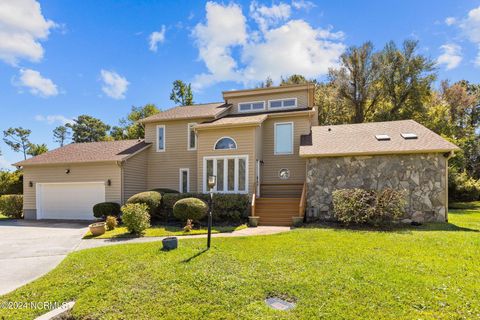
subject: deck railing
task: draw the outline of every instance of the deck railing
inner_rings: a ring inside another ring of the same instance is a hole
[[[301,196],[299,206],[299,217],[304,217],[305,213],[306,205],[306,191],[307,187],[306,182],[304,182]]]

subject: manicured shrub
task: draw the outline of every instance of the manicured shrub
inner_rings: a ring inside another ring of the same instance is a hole
[[[480,180],[477,180],[472,177],[468,176],[467,172],[458,173],[454,170],[449,171],[449,199],[456,201],[475,201],[480,200]]]
[[[333,192],[333,197],[334,215],[337,220],[345,224],[366,224],[377,225],[394,221],[399,218],[404,214],[405,202],[405,196],[403,192],[391,189],[385,189],[381,191],[357,189],[341,189]]]
[[[202,200],[206,202],[208,202],[209,196],[208,194],[196,193],[166,193],[162,198],[162,215],[164,215],[168,217],[172,217],[173,215],[173,208],[176,202],[181,199],[188,198],[197,198]]]
[[[189,219],[196,221],[200,220],[205,217],[208,210],[207,204],[203,201],[197,198],[183,198],[185,199],[178,200],[175,204],[173,209],[173,213],[176,218],[183,222],[185,222]]]
[[[157,189],[153,189],[149,191],[154,191],[158,192],[163,196],[164,194],[173,193],[180,193],[176,190],[167,188],[155,188]]]
[[[120,214],[120,206],[118,203],[110,202],[103,202],[95,205],[94,205],[93,209],[93,213],[96,218],[102,219],[108,216],[113,216],[118,217]]]
[[[134,195],[127,200],[127,204],[142,203],[147,205],[148,211],[151,217],[160,217],[160,211],[161,201],[162,197],[160,193],[156,191],[145,191],[147,192],[142,192]]]
[[[0,213],[1,213],[6,216],[13,218],[22,218],[23,216],[23,195],[2,195],[4,196],[0,196]]]
[[[114,216],[107,216],[106,221],[106,226],[107,230],[113,230],[117,227],[118,223],[117,218]]]
[[[150,216],[148,211],[149,209],[147,205],[143,203],[132,203],[124,205],[121,209],[122,213],[122,219],[123,223],[129,232],[135,234],[139,235],[143,234],[146,229],[150,227]]]

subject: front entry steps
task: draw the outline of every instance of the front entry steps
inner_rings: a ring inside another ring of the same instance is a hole
[[[261,218],[259,220],[259,225],[264,226],[292,226],[292,217],[298,217],[299,211],[300,198],[256,198],[255,215]]]

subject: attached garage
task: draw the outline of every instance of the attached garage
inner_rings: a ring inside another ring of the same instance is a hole
[[[62,183],[38,183],[36,189],[36,197],[37,219],[51,219],[90,220],[94,219],[92,212],[92,208],[95,204],[105,201],[105,183],[102,181],[98,182]]]
[[[132,194],[146,190],[147,184],[147,160],[145,150],[151,146],[143,141],[133,140],[126,140],[122,141],[85,143],[71,144],[15,164],[15,165],[23,168],[24,176],[24,219],[94,220],[92,209],[94,204],[106,201],[123,204]]]

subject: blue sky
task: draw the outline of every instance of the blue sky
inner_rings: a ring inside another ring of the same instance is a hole
[[[160,108],[172,107],[169,97],[172,81],[179,79],[192,83],[195,89],[195,102],[221,101],[221,91],[254,86],[269,74],[277,82],[282,75],[299,73],[321,80],[346,47],[371,40],[378,49],[391,39],[399,43],[405,39],[420,40],[421,52],[438,61],[439,79],[480,81],[480,1],[309,1],[305,0],[208,2],[194,1],[68,1],[2,0],[0,6],[0,130],[19,125],[32,130],[31,141],[37,143],[47,143],[50,149],[57,147],[52,139],[52,130],[57,126],[81,114],[88,114],[99,118],[111,125],[117,124],[119,118],[125,116],[132,107],[154,102]],[[1,141],[0,167],[7,168],[8,164],[21,159],[21,155],[13,152]]]

